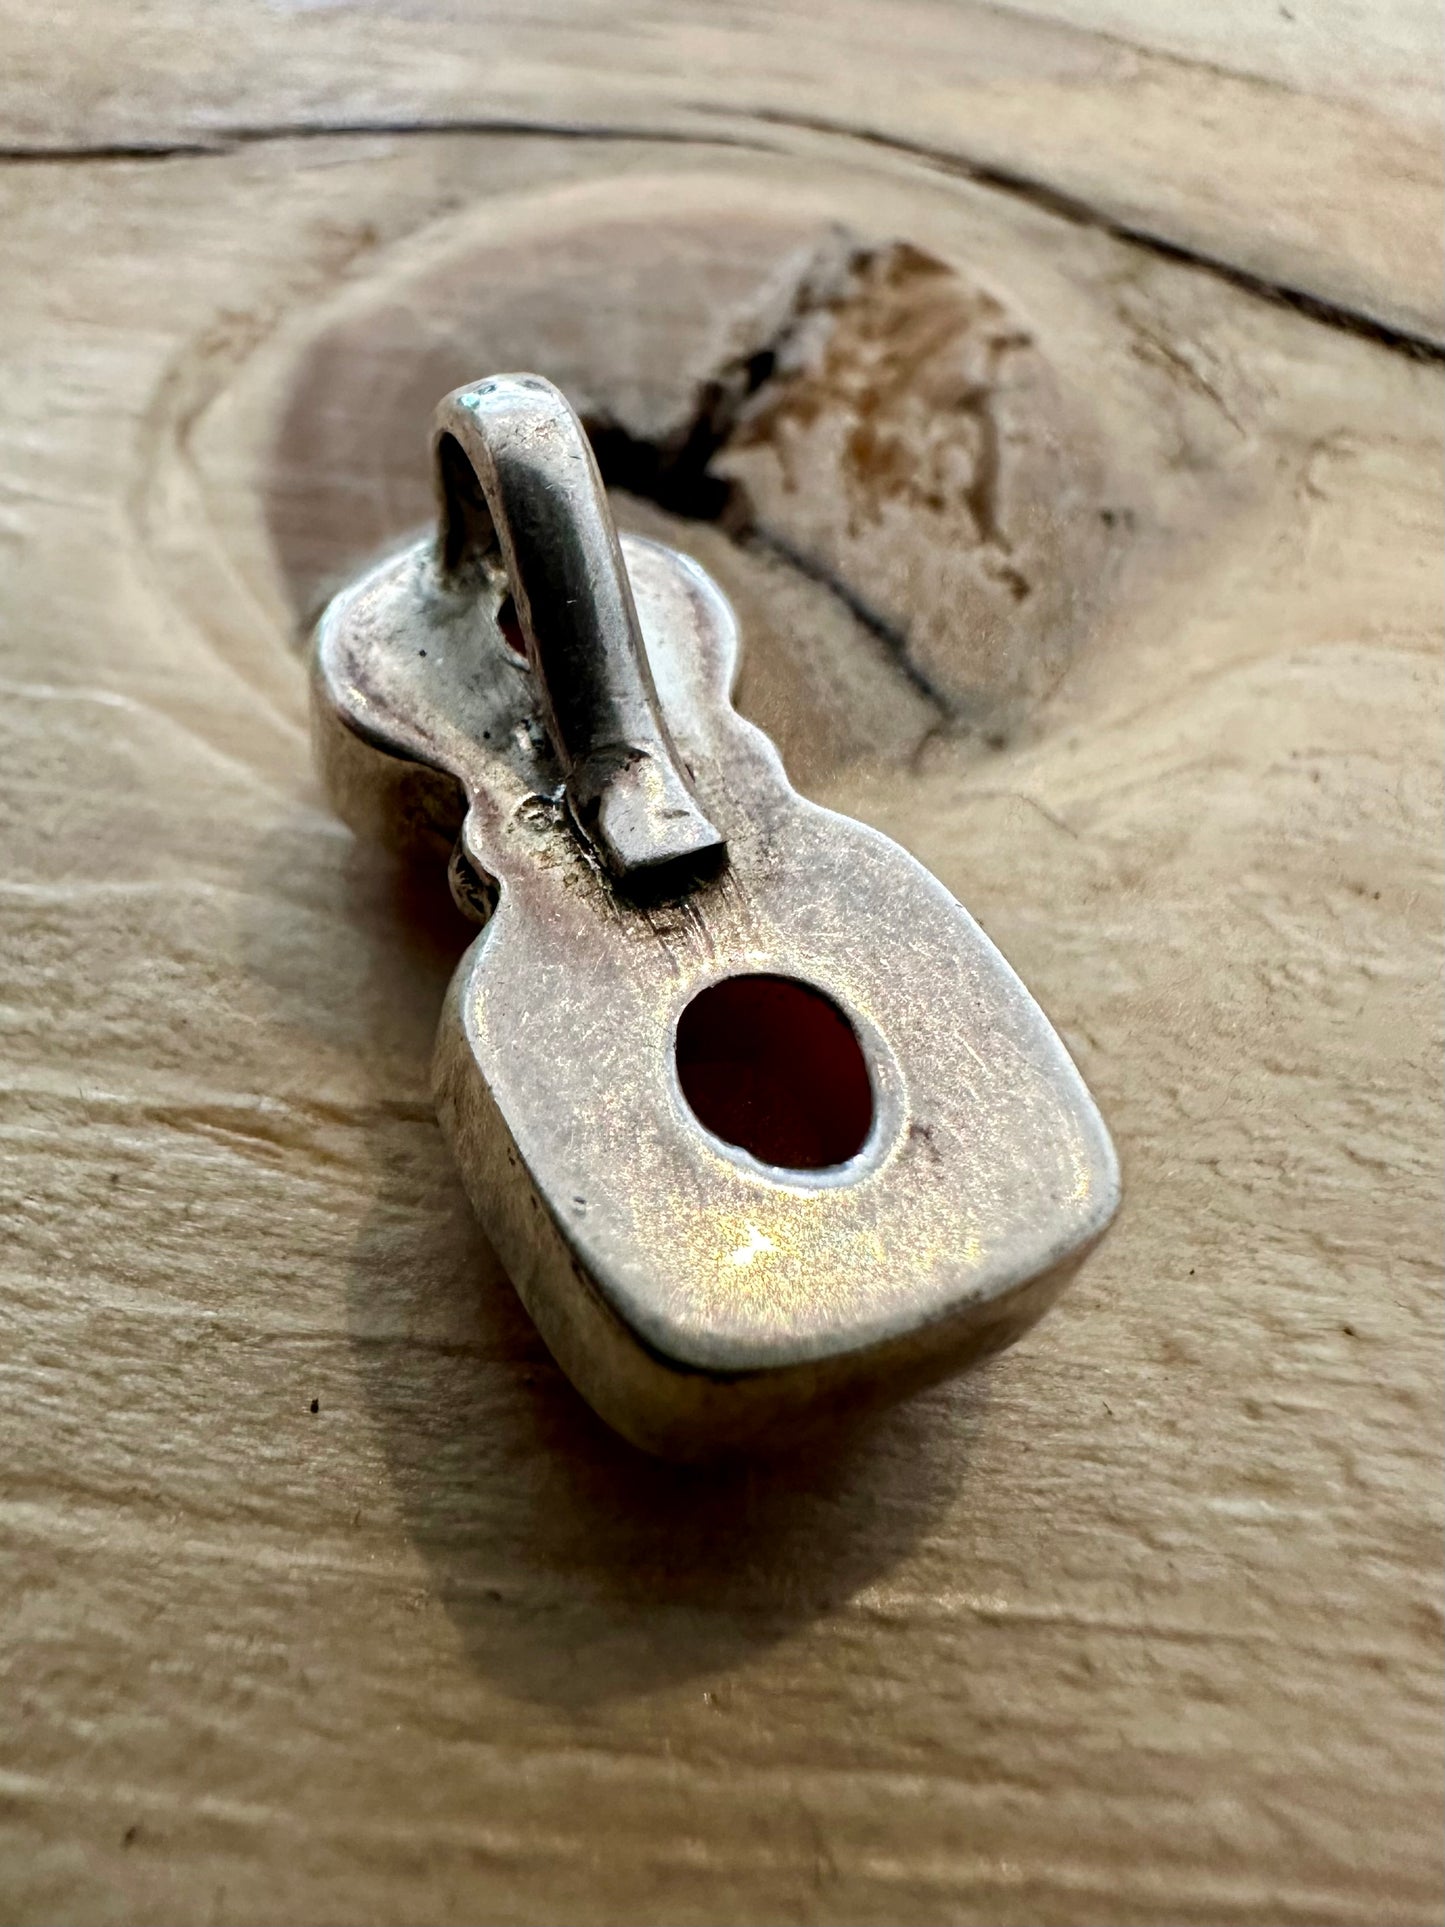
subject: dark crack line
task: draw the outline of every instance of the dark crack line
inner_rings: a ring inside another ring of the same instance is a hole
[[[697,145],[765,151],[762,144],[738,135],[701,133],[696,129],[664,129],[564,121],[554,122],[502,117],[463,117],[432,120],[327,121],[218,128],[213,135],[168,142],[119,142],[64,146],[0,145],[0,164],[78,164],[113,161],[158,162],[174,159],[225,157],[249,147],[274,143],[375,138],[515,136],[624,144]]]
[[[767,109],[734,110],[703,102],[688,103],[698,114],[728,114],[762,123],[849,139],[909,157],[935,169],[1021,201],[1074,226],[1088,228],[1182,266],[1194,268],[1256,298],[1289,309],[1319,323],[1351,333],[1420,361],[1445,362],[1445,343],[1271,278],[1122,220],[1052,184],[1016,170],[871,129],[827,119]]]
[[[690,415],[674,434],[662,440],[641,439],[611,417],[587,417],[585,425],[607,483],[649,500],[682,518],[714,522],[737,539],[754,531],[753,505],[744,486],[716,473],[713,465],[732,437],[750,404],[779,374],[805,321],[845,297],[868,251],[838,229],[832,245],[820,244],[796,275],[786,309],[771,326],[719,364],[697,385]]]
[[[144,143],[104,143],[91,146],[59,146],[47,147],[12,145],[0,146],[0,164],[55,166],[127,161],[156,162],[180,158],[213,157],[233,152],[237,143],[219,139],[212,141],[191,140],[186,142]]]
[[[713,523],[738,544],[772,556],[830,594],[880,646],[908,683],[944,717],[954,717],[955,707],[910,655],[907,637],[828,567],[766,527],[759,519],[745,484],[716,474],[713,464],[726,447],[747,407],[775,377],[804,321],[841,297],[871,251],[849,244],[834,258],[821,247],[798,274],[791,302],[767,337],[743,349],[700,385],[690,420],[665,444],[641,439],[613,420],[589,419],[584,423],[607,485],[646,499],[679,518]]]
[[[850,586],[821,563],[765,527],[756,525],[749,527],[740,538],[743,546],[751,546],[775,557],[830,594],[865,631],[875,638],[910,685],[946,718],[957,721],[957,706],[931,681],[910,654],[906,636],[884,618]]]
[[[953,706],[911,658],[906,636],[826,566],[759,523],[745,486],[713,472],[713,459],[723,449],[744,399],[756,393],[764,381],[750,383],[741,398],[729,393],[725,383],[710,380],[681,441],[668,448],[635,436],[614,422],[587,420],[585,425],[607,487],[637,496],[684,520],[705,522],[719,527],[736,545],[769,554],[829,593],[882,648],[911,686],[945,716],[952,716]],[[773,350],[764,347],[751,358],[754,364],[771,362]]]
[[[712,102],[686,102],[685,111],[837,137],[880,148],[1021,201],[1070,224],[1095,230],[1166,260],[1201,271],[1249,295],[1421,361],[1445,362],[1445,343],[1240,266],[1121,219],[1047,182],[1018,170],[847,122],[765,108],[735,108]],[[737,134],[500,117],[459,117],[432,121],[407,119],[242,126],[218,129],[213,137],[163,142],[123,142],[53,147],[14,145],[0,147],[0,163],[43,165],[114,161],[146,162],[221,156],[268,142],[427,136],[509,136],[619,143],[715,146],[758,152],[767,151],[766,143]]]

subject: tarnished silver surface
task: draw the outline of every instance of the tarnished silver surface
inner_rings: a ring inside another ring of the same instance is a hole
[[[439,1028],[434,1081],[439,1112],[476,1208],[519,1292],[563,1367],[606,1419],[646,1448],[684,1457],[803,1426],[822,1408],[916,1385],[1010,1342],[1047,1306],[1114,1215],[1119,1177],[1108,1133],[1065,1048],[1014,973],[954,897],[895,843],[794,793],[771,743],[730,706],[739,639],[728,603],[694,562],[654,542],[624,538],[620,596],[607,574],[616,541],[599,485],[579,486],[578,580],[600,586],[591,610],[550,577],[559,498],[518,537],[529,489],[545,495],[557,448],[579,476],[560,397],[537,377],[502,377],[448,398],[437,414],[443,530],[368,574],[330,604],[316,634],[313,689],[318,755],[338,808],[357,828],[452,859],[458,899],[489,921],[458,967]],[[702,1126],[683,1093],[674,1049],[678,1020],[702,989],[751,972],[791,979],[821,991],[848,1017],[867,1063],[874,1118],[861,1149],[841,1164],[806,1170],[766,1164]],[[597,799],[617,770],[646,769],[643,798],[619,801],[612,844]],[[498,621],[509,585],[528,641],[521,658]],[[499,481],[520,444],[530,449],[524,487]],[[625,613],[634,598],[646,655],[631,650]],[[578,667],[591,636],[608,661]]]
[[[676,869],[721,858],[722,838],[702,813],[677,760],[657,699],[626,571],[596,465],[581,425],[559,391],[536,376],[497,377],[449,395],[437,410],[433,442],[440,512],[435,595],[469,607],[488,578],[500,575],[510,588],[534,678],[533,698],[564,772],[564,794],[576,822],[613,875],[664,884]]]

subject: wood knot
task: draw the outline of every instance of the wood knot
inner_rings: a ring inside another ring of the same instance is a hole
[[[487,207],[449,226],[443,245],[369,261],[367,275],[288,336],[289,369],[273,429],[263,508],[299,628],[371,553],[415,529],[433,512],[424,443],[431,409],[442,393],[489,370],[533,368],[559,383],[587,423],[621,523],[692,551],[737,605],[745,640],[739,703],[771,733],[804,787],[857,757],[903,765],[940,729],[997,743],[1013,733],[1057,682],[1091,627],[1109,532],[1101,517],[1092,423],[1076,394],[1066,393],[1028,320],[968,269],[896,237],[868,238],[823,218],[740,204],[736,185],[628,179],[627,195],[590,193],[539,237],[534,219]]]

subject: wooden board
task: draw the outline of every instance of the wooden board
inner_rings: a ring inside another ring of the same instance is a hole
[[[1245,273],[1408,333],[1443,340],[1439,10],[1432,0],[1236,0],[1188,9],[1175,0],[854,0],[757,8],[725,0],[666,6],[573,0],[480,14],[462,0],[214,0],[201,13],[187,0],[68,0],[39,10],[24,0],[0,0],[0,140],[23,153],[219,146],[290,132],[492,126],[719,139],[746,147],[791,149],[808,129],[926,158],[932,164]]]
[[[1436,361],[892,147],[770,123],[769,147],[492,132],[255,139],[212,153],[0,165],[0,479],[4,1396],[0,1406],[6,1587],[0,1912],[19,1921],[1429,1922],[1441,1912],[1438,1119],[1440,369]],[[973,908],[1060,1024],[1117,1133],[1128,1186],[1122,1223],[1058,1311],[1015,1353],[808,1458],[698,1474],[644,1461],[597,1425],[552,1367],[469,1217],[425,1094],[431,1027],[465,932],[436,880],[401,878],[329,820],[308,768],[298,636],[331,581],[425,510],[425,411],[448,382],[523,360],[546,365],[602,424],[623,518],[687,546],[736,598],[748,641],[742,695],[810,792],[898,835]],[[277,124],[372,77],[368,113],[457,112],[457,14],[257,13],[203,70],[180,12],[104,7],[62,39],[20,18],[5,86],[17,143],[176,142],[225,118]],[[577,10],[521,22],[482,115],[631,82],[634,124],[673,125],[672,39],[708,21],[663,10],[651,67],[637,29]],[[1335,180],[1373,181],[1319,135],[1320,93],[1295,124],[1311,248],[1154,180],[1152,210],[1188,203],[1238,267],[1349,254]],[[964,11],[913,46],[913,70],[995,87]],[[887,15],[870,9],[871,36],[835,55],[856,107],[901,112],[881,59]],[[1130,10],[1185,98],[1214,84],[1192,30]],[[1377,31],[1356,65],[1350,112],[1389,121],[1410,85],[1371,79]],[[1019,148],[1048,166],[1056,82],[1015,112]],[[728,18],[784,78],[797,19]],[[860,407],[883,399],[883,454],[848,468]],[[1416,297],[1361,261],[1376,318]],[[313,52],[297,71],[266,64],[282,23]],[[920,112],[962,130],[960,101],[924,90]],[[1132,131],[1090,163],[1126,178]],[[1081,32],[1007,13],[1010,33]]]

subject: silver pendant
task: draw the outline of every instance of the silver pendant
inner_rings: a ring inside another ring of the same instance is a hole
[[[557,389],[523,374],[456,390],[437,409],[434,443],[441,528],[339,594],[318,625],[313,684],[317,755],[335,806],[358,829],[450,860],[454,894],[484,926],[457,969],[440,1022],[433,1073],[437,1110],[484,1228],[553,1353],[599,1414],[642,1447],[685,1458],[796,1432],[830,1409],[898,1393],[1006,1346],[1042,1313],[1107,1226],[1118,1204],[1118,1167],[1105,1125],[1062,1043],[1010,967],[948,890],[886,836],[796,795],[770,742],[730,705],[739,641],[729,604],[697,564],[659,543],[617,535],[583,428]]]

